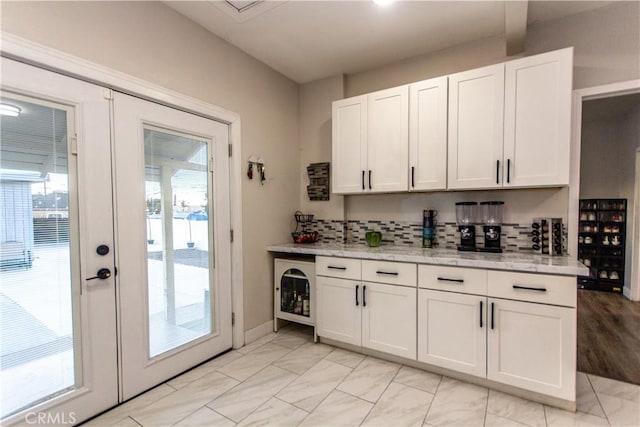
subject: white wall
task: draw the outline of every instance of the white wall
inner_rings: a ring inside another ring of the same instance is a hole
[[[525,54],[528,56],[574,45],[574,88],[584,88],[640,78],[640,1],[620,1],[611,5],[563,18],[531,25],[527,29]]]
[[[583,120],[582,129],[582,139],[580,181],[580,199],[595,198],[619,198],[620,180],[619,162],[620,158],[620,134],[623,121],[623,116],[601,120]]]
[[[272,271],[271,258],[265,249],[267,245],[288,240],[290,231],[288,219],[298,207],[300,190],[298,137],[298,119],[299,85],[236,48],[159,2],[2,2],[1,30],[50,47],[72,54],[179,92],[220,106],[240,114],[242,122],[242,153],[234,153],[245,160],[251,155],[261,156],[265,160],[267,181],[262,187],[257,180],[243,179],[242,188],[244,247],[244,329],[250,329],[273,319],[273,304],[267,304],[272,298]]]
[[[492,37],[475,41],[436,52],[412,58],[374,69],[347,75],[345,85],[345,97],[350,97],[374,91],[440,76],[506,61],[504,37]]]
[[[524,56],[528,56],[572,46],[574,47],[574,88],[581,88],[640,78],[640,1],[624,1],[571,16],[528,26]],[[433,53],[416,57],[346,76],[346,97],[357,95],[403,84],[501,62],[520,56],[507,57],[504,37],[494,37],[479,40]]]
[[[331,103],[335,100],[344,98],[344,80],[342,75],[312,82],[301,86],[300,93],[300,177],[301,184],[300,201],[300,210],[306,213],[313,213],[317,219],[342,220],[344,216],[344,196],[330,194],[330,201],[310,201],[306,192],[306,187],[309,183],[306,167],[311,163],[324,162],[331,162],[332,140]]]

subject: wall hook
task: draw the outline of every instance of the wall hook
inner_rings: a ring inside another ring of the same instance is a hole
[[[253,155],[248,160],[247,176],[250,180],[253,179],[253,166],[256,165],[256,170],[259,175],[260,179],[260,184],[263,185],[266,180],[265,167],[264,162],[261,157],[256,159]]]

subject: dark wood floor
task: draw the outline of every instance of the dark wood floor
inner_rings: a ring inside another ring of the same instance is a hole
[[[640,302],[633,302],[628,300],[620,294],[609,293],[585,290],[578,290],[578,351],[577,360],[578,370],[584,372],[640,385]]]

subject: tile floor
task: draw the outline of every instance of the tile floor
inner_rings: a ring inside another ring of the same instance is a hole
[[[579,372],[577,380],[578,413],[568,412],[413,368],[354,353],[322,344],[314,344],[308,330],[293,326],[268,335],[240,349],[229,352],[178,377],[88,422],[88,426],[357,426],[635,426],[640,426],[640,387]]]

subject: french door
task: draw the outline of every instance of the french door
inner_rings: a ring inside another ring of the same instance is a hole
[[[112,91],[101,87],[3,58],[0,119],[0,272],[2,400],[2,423],[35,423],[76,424],[163,381],[231,347],[231,323],[228,129],[224,124]]]
[[[100,87],[22,64],[3,58],[0,127],[0,184],[1,204],[0,263],[2,404],[2,422],[73,424],[118,403],[115,279],[114,274],[104,274],[103,279],[93,279],[99,270],[115,272],[112,196],[109,103]],[[96,251],[101,244],[110,250],[103,255]]]
[[[231,310],[228,126],[224,124],[116,92],[114,99],[116,214],[116,230],[120,317],[122,395],[127,399],[231,347],[232,343]]]

